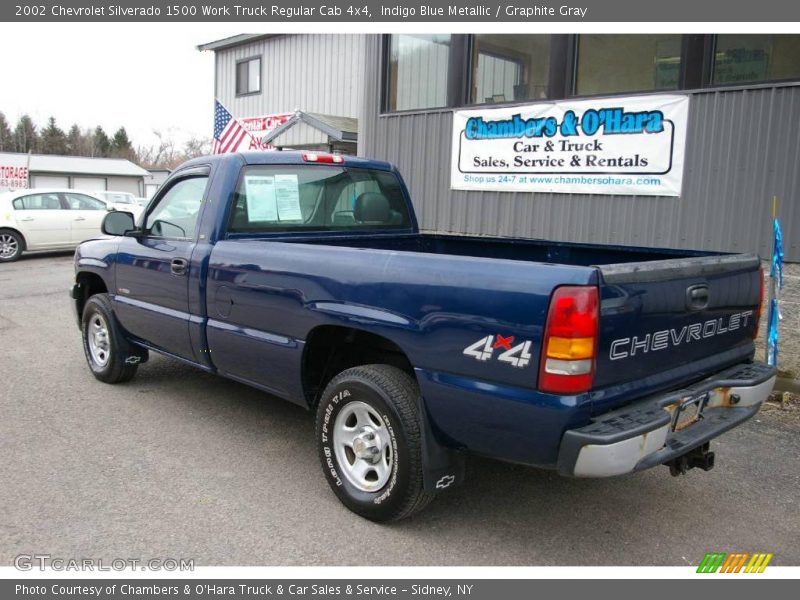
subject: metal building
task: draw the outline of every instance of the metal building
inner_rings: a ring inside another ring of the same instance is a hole
[[[215,95],[238,117],[267,112],[302,110],[358,118],[358,154],[386,160],[398,165],[408,184],[421,226],[426,231],[476,235],[489,235],[647,246],[757,252],[766,257],[772,252],[771,197],[779,197],[787,261],[800,261],[800,200],[800,35],[497,35],[391,35],[326,35],[240,36],[200,47],[217,51]],[[690,98],[681,196],[579,194],[452,190],[450,178],[454,109],[513,106],[568,99],[645,96],[666,92]],[[258,57],[264,84],[257,93],[241,93],[253,57]]]
[[[78,189],[86,191],[108,191],[127,192],[139,196],[144,195],[146,170],[125,159],[32,154],[8,153],[0,153],[0,191],[29,187],[34,188],[41,188],[45,187]]]
[[[145,179],[144,193],[144,197],[151,198],[169,176],[172,170],[164,168],[166,169],[148,169],[148,174]]]
[[[297,112],[317,114],[334,123],[358,121],[362,108],[363,80],[367,61],[366,36],[345,34],[337,35],[314,34],[306,35],[243,34],[198,46],[200,51],[215,51],[215,98],[238,119],[252,119],[272,115],[285,115],[289,119]],[[281,146],[300,148],[327,148],[331,142],[329,132],[302,121],[284,131],[279,140]]]

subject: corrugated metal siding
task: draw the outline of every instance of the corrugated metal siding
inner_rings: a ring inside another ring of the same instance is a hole
[[[679,248],[757,252],[766,257],[771,253],[771,196],[779,196],[787,260],[800,261],[800,210],[797,196],[800,189],[800,84],[740,90],[692,92],[682,197],[661,197],[453,191],[449,189],[452,113],[448,111],[380,116],[380,36],[370,36],[366,50],[370,57],[365,78],[364,108],[360,121],[359,154],[394,162],[406,177],[422,229],[430,231]]]
[[[314,34],[279,36],[216,52],[216,97],[236,117],[248,117],[291,112],[298,108],[304,111],[358,118],[361,112],[366,55],[366,35],[336,35]],[[262,58],[262,91],[258,94],[236,97],[235,90],[236,61],[257,56]],[[316,133],[309,140],[308,129],[294,127],[280,139],[284,145],[327,142],[324,135]]]

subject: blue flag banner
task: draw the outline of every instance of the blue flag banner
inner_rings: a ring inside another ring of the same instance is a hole
[[[768,364],[773,365],[777,365],[778,351],[778,324],[779,318],[778,299],[776,297],[770,302],[767,339],[768,351]]]
[[[783,286],[782,272],[784,254],[781,227],[778,218],[773,218],[773,225],[774,241],[770,272],[770,295],[769,314],[767,326],[767,362],[771,365],[777,365],[779,336],[778,325],[782,317],[780,313],[779,298],[779,291]]]
[[[779,220],[776,217],[773,222],[774,238],[774,248],[771,267],[771,276],[776,279],[777,277],[778,289],[782,289],[783,285],[782,274],[782,268],[784,255],[782,237],[782,232]]]

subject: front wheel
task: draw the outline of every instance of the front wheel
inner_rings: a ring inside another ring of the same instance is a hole
[[[377,522],[398,520],[409,516],[425,507],[433,496],[423,490],[421,431],[418,409],[419,389],[412,377],[400,369],[386,365],[367,365],[352,368],[340,373],[326,387],[317,410],[316,429],[320,460],[328,483],[341,502],[356,514]]]
[[[89,298],[84,307],[82,317],[82,334],[84,350],[87,362],[93,374],[97,379],[106,383],[118,383],[130,380],[136,373],[139,360],[132,351],[131,346],[122,333],[112,309],[110,300],[107,294],[98,294]]]
[[[10,230],[0,230],[0,262],[11,262],[16,260],[22,255],[23,239],[19,234]]]

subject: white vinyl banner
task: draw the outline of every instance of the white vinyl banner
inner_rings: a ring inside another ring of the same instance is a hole
[[[461,190],[681,196],[689,97],[677,95],[654,95],[553,102],[511,107],[454,111],[451,189]]]

